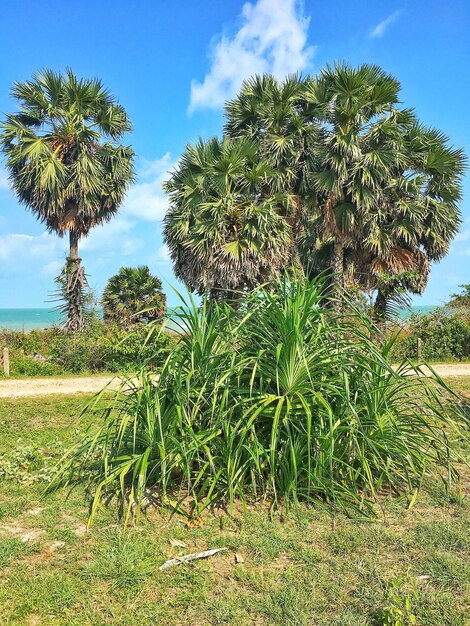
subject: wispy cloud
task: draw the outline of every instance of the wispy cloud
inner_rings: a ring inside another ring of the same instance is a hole
[[[378,23],[370,32],[369,35],[370,38],[377,39],[382,38],[388,28],[398,19],[401,14],[401,10],[397,10],[386,18]]]
[[[51,234],[45,232],[37,236],[21,233],[13,233],[0,236],[0,247],[1,275],[4,271],[6,275],[37,275],[38,271],[45,275],[49,275],[54,268],[60,267],[65,257],[66,242]]]
[[[3,189],[9,189],[9,184],[8,175],[5,169],[1,168],[0,169],[0,190]]]
[[[157,260],[160,261],[166,262],[170,261],[170,254],[168,246],[165,243],[164,245],[160,246],[157,251]]]
[[[457,243],[469,240],[470,238],[470,230],[464,230],[457,234],[454,241]]]
[[[245,3],[240,18],[240,27],[233,36],[222,35],[217,37],[211,56],[212,65],[201,83],[193,79],[191,86],[189,112],[199,109],[221,107],[227,99],[233,97],[244,80],[257,73],[270,73],[279,78],[284,78],[286,75],[304,70],[309,67],[314,51],[313,47],[307,45],[309,18],[305,17],[302,3],[298,0],[259,0],[255,3]]]
[[[81,250],[86,253],[99,253],[100,256],[127,256],[132,254],[139,249],[141,242],[132,231],[136,223],[121,217],[116,217],[110,222],[97,227],[92,230],[87,238],[83,239],[80,245]]]
[[[122,216],[128,216],[150,221],[161,221],[168,207],[168,201],[162,188],[163,182],[168,179],[170,172],[175,164],[172,160],[170,154],[166,153],[160,158],[153,161],[144,162],[138,173],[138,181],[129,191],[121,212]]]

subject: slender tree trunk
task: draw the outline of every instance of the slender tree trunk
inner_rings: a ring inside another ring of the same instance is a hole
[[[334,248],[332,262],[332,270],[336,275],[336,279],[341,285],[343,281],[344,261],[344,253],[343,246],[341,242],[337,242],[334,244]]]
[[[334,245],[332,259],[331,258],[332,286],[331,294],[333,299],[332,308],[337,311],[339,311],[341,307],[340,296],[341,298],[341,289],[344,284],[344,253],[343,244],[337,241]]]
[[[67,320],[63,328],[68,332],[80,330],[84,325],[84,293],[87,283],[83,267],[81,265],[81,260],[78,254],[78,249],[79,237],[72,228],[69,232],[69,256],[67,259],[65,269],[66,280],[64,297],[67,314]]]
[[[79,259],[78,252],[78,245],[79,239],[75,231],[71,229],[69,232],[69,258],[74,261]]]
[[[384,326],[386,319],[387,299],[388,295],[385,290],[379,289],[376,297],[373,309],[373,318],[375,323],[379,326]]]

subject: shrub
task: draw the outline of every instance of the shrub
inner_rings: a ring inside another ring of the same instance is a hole
[[[10,359],[11,366],[10,369],[10,375],[14,377],[17,376],[56,376],[62,374],[62,369],[59,364],[49,361],[43,361],[28,357],[21,352],[17,350],[12,352]]]
[[[14,449],[8,452],[0,453],[0,479],[13,481],[22,484],[31,484],[40,481],[44,481],[49,482],[54,475],[54,465],[52,457],[47,455],[44,451],[36,446],[19,442],[19,445]]]
[[[470,358],[470,323],[456,314],[450,312],[445,309],[439,309],[427,315],[415,315],[410,318],[408,327],[399,339],[394,349],[394,355],[398,358],[409,358],[414,359],[418,358],[418,338],[422,339],[422,358],[429,360],[463,359]]]
[[[269,498],[273,504],[317,500],[365,515],[373,514],[374,505],[384,488],[398,495],[417,492],[423,478],[436,467],[452,474],[452,451],[443,426],[453,422],[452,416],[464,420],[446,400],[447,390],[440,381],[407,375],[419,373],[419,368],[393,370],[388,361],[390,342],[378,347],[369,320],[353,309],[340,314],[326,307],[322,280],[304,281],[283,282],[277,294],[258,289],[235,307],[204,301],[200,310],[193,303],[179,313],[185,331],[163,365],[157,382],[150,366],[143,367],[136,379],[129,379],[110,401],[101,395],[86,410],[101,413],[102,426],[81,442],[62,460],[57,481],[86,480],[94,493],[91,517],[106,498],[117,493],[126,516],[143,501],[146,488],[154,489],[158,497],[190,516],[217,501],[232,507],[235,499]]]
[[[2,343],[11,349],[10,364],[11,376],[47,376],[68,373],[76,374],[101,371],[122,372],[135,371],[151,358],[156,369],[165,359],[174,343],[171,334],[155,332],[156,326],[136,325],[131,332],[122,331],[116,326],[107,326],[97,319],[92,319],[83,330],[65,334],[58,328],[31,331],[27,333],[11,332],[2,333]],[[39,358],[33,357],[40,354]]]
[[[107,368],[111,371],[119,371],[124,372],[137,369],[146,363],[155,370],[163,363],[174,345],[175,341],[169,333],[158,332],[160,326],[140,324],[136,326],[130,331],[124,331],[115,326],[108,334],[103,344],[104,358]]]

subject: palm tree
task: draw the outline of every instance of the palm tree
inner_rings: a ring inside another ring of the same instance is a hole
[[[31,80],[14,84],[12,95],[20,103],[19,111],[7,116],[1,128],[0,142],[7,161],[12,186],[20,201],[28,207],[48,229],[62,237],[68,232],[70,249],[66,264],[66,306],[67,316],[66,329],[75,330],[83,326],[83,291],[86,281],[78,251],[79,240],[87,236],[92,228],[109,220],[115,215],[133,178],[133,150],[116,142],[132,127],[124,109],[98,79],[79,80],[69,68],[64,75],[48,69],[36,74]]]
[[[290,77],[280,84],[270,76],[256,77],[244,83],[240,93],[233,101],[227,103],[225,132],[232,137],[248,137],[257,142],[260,155],[278,170],[277,182],[294,196],[297,212],[292,231],[292,242],[299,250],[305,269],[315,272],[330,268],[335,286],[355,284],[364,289],[378,291],[378,309],[385,307],[388,297],[400,290],[422,291],[427,282],[430,262],[438,260],[445,254],[460,222],[459,204],[461,178],[465,162],[463,153],[448,146],[448,141],[440,132],[421,127],[412,111],[398,107],[400,86],[397,80],[377,66],[365,65],[355,68],[341,64],[324,69],[318,77]]]
[[[363,215],[370,211],[378,190],[385,186],[391,174],[391,165],[399,157],[392,137],[387,141],[378,142],[376,138],[381,132],[381,125],[387,123],[390,127],[390,117],[398,100],[398,83],[378,67],[365,65],[356,70],[343,64],[324,70],[319,77],[302,79],[293,76],[280,84],[271,77],[258,77],[244,84],[240,95],[226,106],[227,123],[225,129],[232,136],[249,136],[257,139],[263,155],[283,172],[282,183],[296,193],[306,231],[297,230],[297,243],[302,247],[305,264],[324,266],[325,258],[334,272],[336,282],[342,282],[346,267],[345,249],[357,233]]]
[[[248,138],[236,139],[227,138],[222,141],[214,138],[206,142],[201,140],[194,145],[188,146],[165,188],[170,198],[170,207],[164,219],[164,235],[173,260],[175,273],[190,289],[200,294],[207,292],[214,298],[231,297],[258,284],[268,282],[291,263],[291,229],[287,220],[292,208],[289,195],[273,190],[268,182],[276,179],[276,170],[266,161],[258,157],[257,144]]]
[[[361,251],[364,277],[362,283],[376,291],[375,314],[378,320],[385,320],[388,303],[401,293],[421,294],[426,286],[429,276],[431,263],[440,261],[447,253],[451,242],[458,231],[461,220],[459,205],[461,198],[461,181],[466,162],[463,152],[450,146],[447,137],[435,129],[425,129],[414,120],[401,136],[402,150],[405,157],[393,173],[392,183],[382,194],[363,227]]]
[[[140,266],[138,267],[121,267],[118,273],[110,278],[105,287],[102,299],[104,321],[115,323],[126,330],[136,324],[149,322],[163,319],[166,312],[166,297],[162,290],[162,282],[151,273],[148,266]]]

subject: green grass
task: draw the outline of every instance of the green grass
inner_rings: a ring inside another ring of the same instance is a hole
[[[301,506],[287,517],[283,511],[271,514],[267,505],[248,506],[245,512],[236,504],[233,519],[220,510],[204,512],[204,528],[187,529],[182,518],[152,508],[138,526],[124,529],[116,523],[116,509],[100,511],[92,527],[85,533],[89,502],[79,488],[68,494],[62,489],[43,497],[43,483],[23,484],[0,480],[0,624],[7,626],[53,625],[76,626],[112,624],[126,626],[145,624],[192,625],[264,625],[377,626],[383,623],[381,612],[385,605],[387,584],[402,577],[406,580],[400,594],[413,596],[411,582],[418,576],[430,576],[415,582],[418,595],[412,602],[420,626],[463,626],[467,623],[468,601],[470,514],[468,499],[456,493],[448,494],[441,483],[430,480],[414,507],[408,511],[406,503],[385,499],[382,522],[355,522],[339,514],[333,518],[316,506]],[[28,442],[54,456],[81,435],[87,424],[77,420],[80,405],[87,399],[81,396],[3,400],[0,407],[1,430],[0,451],[10,453]],[[169,557],[215,547],[226,547],[230,549],[210,559],[160,572],[158,567]],[[169,537],[187,542],[188,550],[171,547]],[[470,379],[458,379],[461,392],[470,392]],[[36,533],[34,540],[23,542],[22,534]],[[235,552],[243,558],[244,563],[234,563]],[[468,481],[461,486],[468,493]]]

